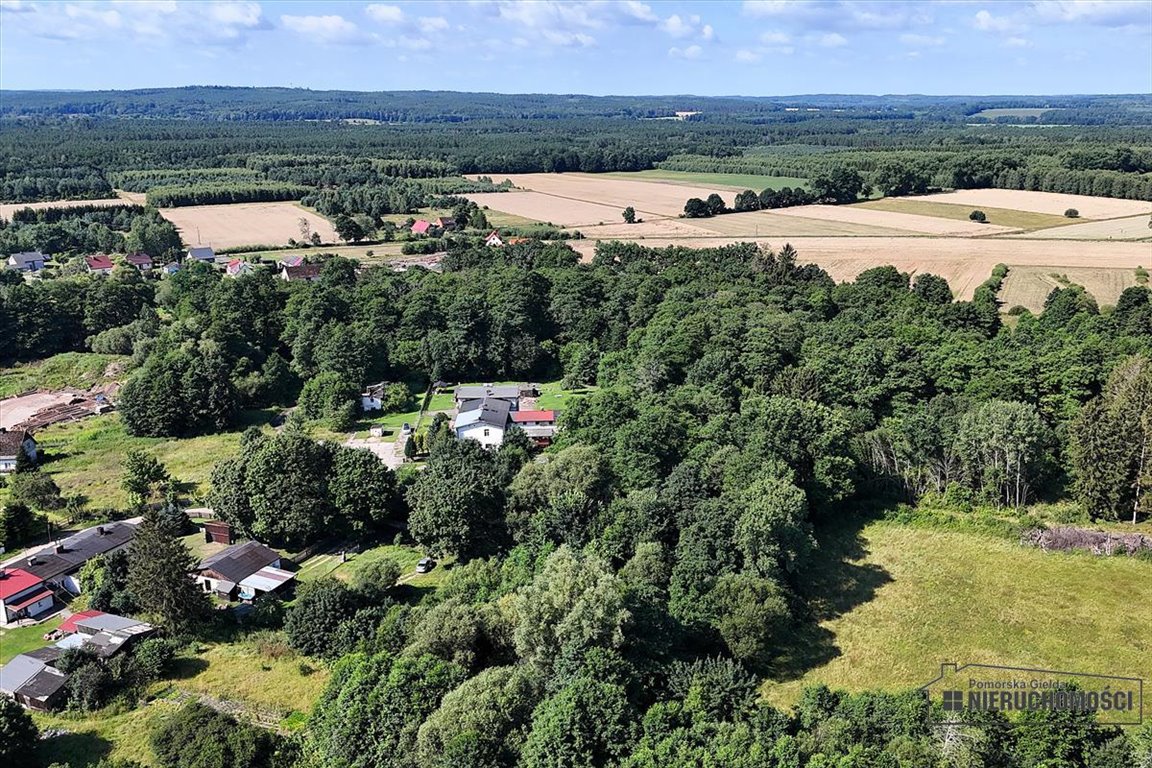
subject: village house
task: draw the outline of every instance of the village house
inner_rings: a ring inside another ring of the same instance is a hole
[[[367,386],[361,394],[361,410],[366,412],[382,410],[383,406],[382,399],[387,388],[392,386],[392,382],[381,382]]]
[[[0,569],[0,625],[10,625],[25,619],[35,617],[52,609],[56,603],[54,594],[43,579],[23,569],[7,567]]]
[[[555,410],[536,410],[532,411],[515,411],[510,414],[511,422],[516,426],[522,429],[533,444],[542,447],[550,445],[555,436],[557,415]]]
[[[237,277],[253,273],[255,268],[252,264],[241,259],[232,259],[227,264],[225,268],[226,275],[233,277]]]
[[[129,253],[124,257],[124,261],[129,265],[144,273],[150,272],[154,265],[153,259],[148,254],[141,252]]]
[[[493,230],[485,239],[485,245],[491,247],[501,247],[504,243],[497,230]]]
[[[432,225],[444,231],[452,231],[458,228],[455,219],[448,217],[439,217],[432,222]]]
[[[519,410],[519,400],[522,395],[522,389],[520,385],[480,385],[478,386],[460,386],[455,389],[454,398],[456,409],[461,412],[474,409],[483,401],[501,400],[509,403],[509,410]]]
[[[26,272],[35,272],[44,268],[47,257],[42,253],[38,251],[28,251],[10,255],[7,259],[7,266],[13,269]]]
[[[216,256],[213,248],[209,246],[193,246],[188,249],[186,253],[186,260],[191,261],[197,261],[215,264]]]
[[[282,280],[291,282],[296,281],[303,281],[312,282],[320,279],[321,265],[317,264],[302,264],[298,266],[291,266],[285,265],[281,267],[280,276]]]
[[[265,593],[279,591],[295,579],[294,574],[280,568],[281,556],[270,548],[258,542],[251,541],[231,546],[203,560],[195,571],[194,576],[205,592],[211,592],[222,599],[250,601]]]
[[[181,265],[177,262],[170,262],[163,266],[162,271],[165,276],[170,276],[175,274],[181,269]]]
[[[69,649],[82,649],[101,659],[108,659],[131,647],[134,643],[153,634],[157,628],[138,620],[94,610],[88,610],[71,615],[49,637],[63,635],[56,643],[17,655],[0,669],[0,693],[10,697],[26,708],[38,711],[47,711],[57,708],[65,697],[69,675],[56,667],[59,661]]]
[[[111,273],[115,266],[110,257],[105,254],[95,254],[84,258],[87,269],[90,273],[107,275]]]
[[[79,572],[90,559],[126,548],[135,536],[137,524],[136,520],[106,523],[88,528],[48,546],[27,554],[19,564],[20,568],[36,576],[54,589],[62,589],[74,595],[79,595],[83,589],[78,577]]]
[[[292,255],[294,256],[289,256],[279,259],[277,263],[282,267],[298,267],[305,263],[305,257],[301,255]]]
[[[431,222],[424,220],[418,220],[413,223],[410,230],[412,234],[427,235],[432,226]]]
[[[0,429],[0,475],[15,471],[21,448],[34,465],[38,459],[37,444],[31,433],[26,430],[12,430]]]
[[[510,404],[507,400],[494,398],[482,400],[472,407],[459,412],[454,423],[455,433],[458,439],[469,439],[477,441],[485,448],[497,448],[503,443],[504,435],[509,423]]]

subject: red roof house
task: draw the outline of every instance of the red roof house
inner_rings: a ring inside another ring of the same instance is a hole
[[[86,619],[104,615],[104,612],[92,609],[87,610],[75,613],[63,622],[62,622],[58,628],[63,633],[73,634],[77,632],[77,623]]]
[[[534,411],[515,411],[510,413],[511,418],[514,423],[534,426],[555,424],[556,418],[556,412],[553,410],[538,410]]]
[[[414,234],[427,234],[432,225],[431,223],[425,220],[417,220],[412,226],[410,231]]]
[[[113,270],[114,265],[109,256],[105,254],[98,254],[85,257],[85,262],[87,267],[90,272],[107,274]]]
[[[22,569],[16,568],[0,568],[0,623],[6,624],[41,613],[51,608],[55,603],[54,595],[42,579]]]
[[[142,271],[149,271],[153,266],[153,260],[148,254],[141,252],[136,252],[125,255],[125,262],[134,267]]]

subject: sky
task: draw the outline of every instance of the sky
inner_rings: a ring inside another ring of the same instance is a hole
[[[951,2],[763,0],[704,2],[493,0],[367,3],[308,0],[292,2],[135,0],[79,2],[0,0],[0,89],[120,89],[201,84],[356,90],[449,90],[515,93],[678,94],[763,96],[826,93],[879,94],[1067,94],[1152,92],[1152,0],[1072,0]]]

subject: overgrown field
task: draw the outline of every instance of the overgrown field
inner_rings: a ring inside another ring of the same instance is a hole
[[[122,363],[126,358],[116,355],[106,355],[93,353],[70,352],[59,354],[41,361],[0,369],[0,398],[7,398],[33,390],[86,390],[99,384],[112,383],[118,373],[117,363]]]
[[[1152,563],[1131,558],[1051,553],[1025,548],[1012,541],[983,534],[874,522],[858,532],[842,530],[821,538],[820,562],[809,582],[820,625],[798,641],[792,664],[783,666],[799,675],[785,681],[765,683],[763,693],[775,704],[791,704],[804,685],[822,682],[833,688],[860,690],[880,688],[894,690],[918,687],[934,678],[942,662],[997,664],[1152,679],[1152,615],[1138,607],[1152,605]]]

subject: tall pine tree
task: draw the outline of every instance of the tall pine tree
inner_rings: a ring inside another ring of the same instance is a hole
[[[164,625],[176,631],[187,631],[211,609],[208,597],[189,575],[196,563],[187,546],[179,538],[170,521],[157,510],[147,509],[144,514],[129,552],[128,587],[143,611],[153,615]]]

